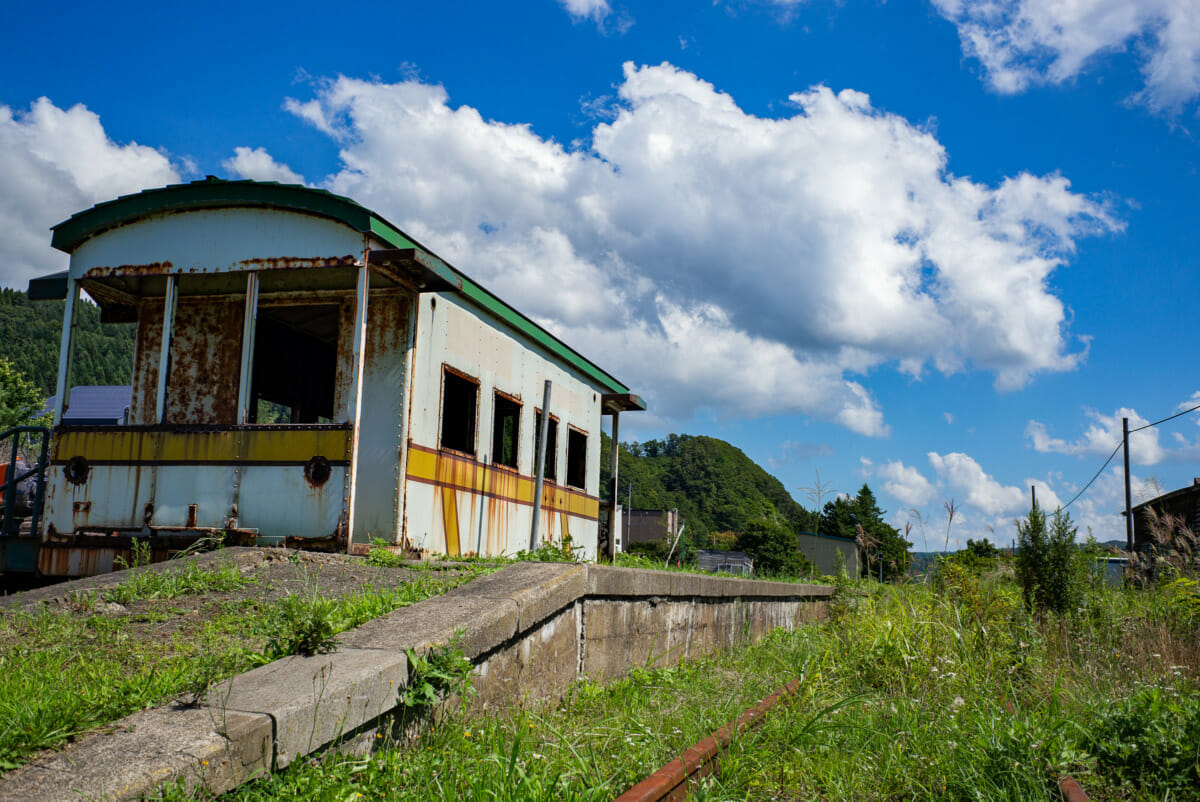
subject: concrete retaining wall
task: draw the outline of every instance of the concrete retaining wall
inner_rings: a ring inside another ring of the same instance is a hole
[[[336,653],[286,658],[242,674],[211,689],[206,707],[164,707],[138,712],[53,754],[46,755],[0,779],[0,800],[131,799],[147,794],[162,783],[179,780],[217,794],[313,752],[329,748],[364,752],[384,736],[397,736],[398,694],[408,681],[407,647],[420,651],[446,643],[459,632],[462,649],[475,665],[475,707],[479,712],[559,698],[582,675],[601,681],[621,676],[634,666],[664,666],[757,638],[777,627],[789,628],[823,617],[829,587],[584,565],[520,563],[445,594],[399,610],[341,635]]]

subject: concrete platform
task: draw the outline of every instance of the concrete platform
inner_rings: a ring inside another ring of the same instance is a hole
[[[206,706],[192,709],[168,706],[138,712],[0,778],[0,801],[33,802],[87,798],[118,800],[142,798],[164,783],[178,782],[216,794],[286,765],[305,755],[328,749],[362,751],[373,747],[376,733],[391,732],[405,712],[398,699],[408,680],[407,648],[419,653],[457,640],[474,665],[475,709],[482,712],[505,706],[537,703],[561,697],[577,678],[612,679],[639,665],[664,665],[756,639],[779,626],[790,628],[822,618],[831,587],[590,565],[521,562],[440,596],[397,611],[338,636],[338,651],[327,655],[288,657],[222,682],[210,691]]]

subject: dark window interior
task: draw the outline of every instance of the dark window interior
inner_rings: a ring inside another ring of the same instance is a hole
[[[567,471],[566,484],[580,489],[585,488],[587,459],[587,435],[582,432],[572,429],[568,429],[567,458]]]
[[[444,374],[442,400],[441,447],[473,454],[475,450],[478,385],[472,381],[447,370]]]
[[[311,423],[328,422],[333,419],[337,364],[337,348],[340,314],[337,304],[296,306],[259,306],[255,329],[250,418],[254,423]]]
[[[497,393],[494,397],[494,404],[492,463],[513,468],[518,467],[518,443],[521,405]]]
[[[547,427],[547,443],[545,457],[545,466],[544,479],[556,482],[557,422],[552,416]],[[536,458],[539,438],[541,430],[541,411],[537,411],[535,417],[534,444],[534,461],[536,470]]]

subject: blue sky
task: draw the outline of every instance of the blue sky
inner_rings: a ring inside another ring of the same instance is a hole
[[[126,192],[207,175],[300,181],[346,194],[386,216],[619,376],[650,402],[650,412],[622,419],[625,439],[684,432],[726,438],[773,471],[803,503],[818,470],[832,492],[853,492],[867,480],[896,525],[911,523],[917,549],[942,547],[948,502],[958,506],[951,545],[976,536],[1008,543],[1034,481],[1043,500],[1066,503],[1093,474],[1118,440],[1122,415],[1140,425],[1200,402],[1189,346],[1194,334],[1200,144],[1200,8],[1191,0],[1035,0],[621,2],[614,0],[544,0],[520,4],[404,3],[355,7],[214,3],[184,12],[155,3],[74,6],[51,23],[32,6],[9,9],[0,68],[0,284],[17,287],[66,263],[49,245],[48,227],[82,208]],[[1135,498],[1181,486],[1200,473],[1200,413],[1133,436]],[[1069,510],[1101,539],[1123,537],[1119,458]]]

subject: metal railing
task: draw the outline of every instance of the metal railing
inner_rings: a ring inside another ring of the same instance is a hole
[[[45,495],[45,471],[47,463],[50,429],[40,426],[17,426],[0,434],[0,445],[9,440],[10,454],[3,482],[0,486],[0,499],[3,505],[3,517],[0,523],[0,536],[16,535],[24,516],[17,515],[17,492],[20,484],[31,477],[35,477],[34,488],[28,499],[31,535],[37,533]],[[28,435],[27,443],[32,443],[33,435],[40,435],[39,456],[34,465],[18,472],[18,458],[22,449],[22,435]]]

